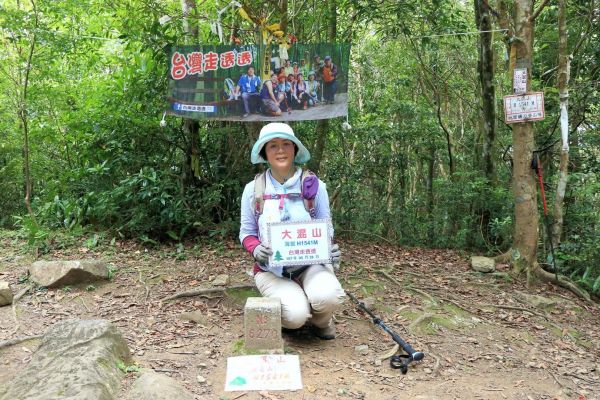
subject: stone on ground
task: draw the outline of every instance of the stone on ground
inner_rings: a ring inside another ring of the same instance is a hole
[[[130,352],[122,336],[112,324],[103,320],[69,320],[50,327],[44,335],[39,347],[33,354],[31,361],[12,381],[0,389],[0,400],[15,400],[19,399],[38,400],[60,399],[65,400],[112,400],[119,391],[123,373],[118,366],[130,362]]]
[[[244,312],[245,332],[245,347],[247,351],[255,353],[268,354],[283,354],[283,341],[281,333],[281,301],[277,298],[253,297],[249,297],[246,303]]]
[[[526,294],[521,294],[522,299],[535,308],[539,309],[544,310],[552,309],[557,303],[555,300],[538,295]]]
[[[230,279],[229,275],[225,274],[219,274],[213,279],[212,284],[214,286],[226,286],[229,284],[230,280]]]
[[[369,350],[369,346],[365,344],[361,345],[358,345],[354,347],[355,352],[359,354],[364,355],[368,354]]]
[[[205,324],[207,321],[207,316],[202,313],[201,311],[197,310],[195,311],[185,312],[179,315],[179,319],[183,320],[184,321],[189,321],[194,322],[198,324]]]
[[[495,263],[494,259],[486,257],[478,256],[471,256],[471,266],[474,271],[485,273],[489,273],[495,271]]]
[[[3,306],[12,304],[13,298],[13,294],[8,283],[9,282],[0,281],[0,306]]]
[[[29,270],[31,274],[31,279],[40,286],[51,287],[58,287],[68,285],[90,283],[99,280],[109,278],[109,270],[106,262],[94,260],[78,260],[74,261],[38,261],[32,264]]]
[[[194,400],[194,396],[188,391],[178,382],[174,379],[151,371],[144,371],[141,375],[133,384],[131,389],[126,397],[129,400]]]

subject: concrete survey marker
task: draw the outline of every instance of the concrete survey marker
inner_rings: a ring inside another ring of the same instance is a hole
[[[253,353],[268,354],[283,354],[283,341],[281,333],[281,304],[280,299],[276,298],[252,297],[248,297],[245,307],[245,345],[246,351]]]

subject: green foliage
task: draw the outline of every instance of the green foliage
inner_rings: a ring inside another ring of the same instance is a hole
[[[21,216],[14,216],[15,221],[15,225],[25,236],[27,240],[28,245],[33,248],[43,248],[47,247],[47,240],[51,234],[47,227],[39,224],[32,218],[28,215]]]
[[[141,368],[136,364],[127,365],[124,361],[120,360],[118,360],[116,365],[119,370],[124,373],[131,373],[135,372],[136,373],[141,371]]]
[[[587,290],[600,296],[600,210],[597,209],[597,205],[600,200],[600,182],[595,174],[587,173],[578,173],[571,176],[572,193],[570,197],[565,218],[567,222],[565,239],[556,251],[557,265],[561,273],[565,274]],[[587,164],[593,168],[595,164]]]
[[[107,268],[108,268],[108,279],[111,280],[113,279],[115,275],[118,270],[113,264],[109,264]]]

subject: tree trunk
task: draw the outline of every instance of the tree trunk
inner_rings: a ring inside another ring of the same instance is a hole
[[[190,15],[195,12],[196,6],[196,0],[181,0],[182,11],[183,29],[186,36],[185,44],[189,44],[190,40],[192,41],[192,44],[196,44],[198,37],[198,29],[197,20]]]
[[[195,179],[195,174],[193,166],[197,157],[199,157],[199,122],[188,118],[184,118],[183,123],[183,130],[185,137],[185,159],[182,171],[182,191],[185,193],[188,188],[194,185]],[[192,15],[196,9],[196,0],[181,0],[181,4],[183,17],[183,26],[185,34],[185,44],[196,44],[198,41],[198,26],[195,19]]]
[[[566,23],[566,0],[559,0],[558,4],[559,8],[558,24],[559,38],[559,54],[558,77],[558,84],[560,104],[560,122],[562,142],[558,182],[557,187],[554,208],[554,224],[552,228],[551,239],[555,248],[560,244],[563,228],[564,197],[565,197],[568,175],[569,149],[568,99],[569,95],[568,89],[569,75],[569,60]]]
[[[32,191],[29,144],[28,115],[27,106],[29,82],[32,65],[33,56],[37,40],[36,32],[38,27],[39,20],[35,2],[32,0],[31,2],[34,15],[34,31],[30,45],[29,50],[25,64],[25,73],[21,82],[22,89],[19,104],[18,114],[20,121],[20,125],[23,135],[23,162],[24,182],[25,198],[24,200],[27,211],[34,223],[36,223],[34,214],[31,205]]]
[[[397,169],[396,164],[393,160],[397,157],[397,144],[394,138],[391,143],[391,147],[390,160],[388,166],[387,176],[386,193],[386,210],[388,217],[384,221],[385,233],[388,238],[395,238],[394,224],[392,218],[394,214],[394,199],[395,173]]]
[[[328,29],[328,38],[331,43],[335,42],[337,34],[337,0],[329,0],[329,4]]]
[[[441,110],[441,99],[438,93],[437,99],[438,97],[437,112],[438,122],[440,126],[444,132],[447,146],[448,160],[449,172],[451,180],[453,180],[455,176],[454,150],[454,142],[452,137],[452,133],[450,131],[445,125],[442,119]]]
[[[493,182],[495,173],[493,158],[493,149],[496,131],[496,126],[494,72],[494,57],[492,45],[493,34],[492,33],[492,21],[489,7],[486,0],[474,0],[475,15],[477,28],[481,33],[479,34],[478,53],[478,73],[479,77],[482,111],[481,122],[483,137],[482,160],[484,173],[489,182]]]
[[[537,206],[536,176],[530,166],[535,144],[532,122],[513,123],[513,174],[512,181],[515,211],[513,250],[513,271],[518,274],[526,271],[528,287],[532,284],[534,270],[537,266],[536,259],[538,239],[538,230],[539,220]],[[516,0],[514,6],[514,13],[515,39],[512,45],[515,50],[510,53],[515,55],[516,59],[514,64],[519,67],[528,69],[527,90],[530,90],[533,55],[534,21],[530,20],[533,10],[533,0]],[[509,72],[512,78],[512,68]]]
[[[435,231],[434,226],[434,217],[433,213],[434,207],[434,198],[433,183],[435,171],[435,154],[436,150],[435,145],[432,141],[429,146],[428,170],[427,181],[427,213],[429,221],[428,234],[429,240],[431,245],[434,238]]]

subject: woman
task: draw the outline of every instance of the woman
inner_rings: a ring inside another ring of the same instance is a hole
[[[283,69],[284,69],[285,76],[290,75],[288,74],[293,74],[293,65],[292,67],[291,62],[288,58],[285,62]]]
[[[282,113],[280,106],[281,100],[278,96],[276,91],[277,83],[277,75],[272,72],[270,80],[265,81],[259,95],[261,100],[262,107],[261,107],[264,113],[269,116],[280,116]]]
[[[302,169],[294,165],[307,162],[310,158],[310,153],[295,135],[291,127],[283,123],[270,123],[262,128],[258,139],[252,148],[251,157],[252,164],[269,163],[269,168],[265,174],[264,209],[258,217],[254,201],[256,179],[247,184],[242,195],[240,238],[243,246],[255,258],[254,277],[257,288],[263,296],[281,299],[282,313],[282,327],[290,329],[298,329],[308,322],[312,324],[315,334],[322,339],[330,340],[335,338],[335,326],[332,319],[333,313],[343,301],[345,294],[335,275],[333,265],[339,265],[341,253],[337,244],[331,247],[332,264],[320,264],[279,268],[269,265],[269,258],[273,253],[266,242],[268,222],[293,221],[304,221],[312,219],[299,193],[304,193],[305,197],[314,196],[314,219],[330,218],[329,202],[325,184],[314,176],[307,178],[302,182]],[[305,185],[305,190],[301,191],[301,185]]]
[[[314,106],[318,102],[318,98],[319,82],[315,80],[316,76],[314,71],[310,71],[308,75],[308,82],[306,82],[307,90],[309,97],[308,103],[310,106]]]
[[[280,101],[280,107],[282,111],[290,111],[291,97],[291,83],[287,80],[285,76],[278,76],[278,84],[276,89],[277,95]]]
[[[296,108],[301,108],[305,110],[308,108],[308,102],[310,98],[307,92],[307,87],[306,83],[303,78],[303,73],[298,73],[296,83],[294,87],[293,96],[294,101],[293,103]]]

